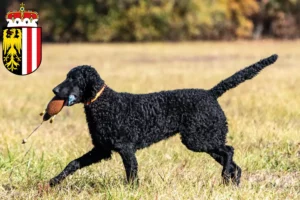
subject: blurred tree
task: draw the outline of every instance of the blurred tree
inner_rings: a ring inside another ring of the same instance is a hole
[[[251,16],[259,11],[259,7],[256,1],[254,0],[230,0],[230,5],[229,10],[231,14],[231,18],[234,24],[236,38],[248,38],[252,37],[253,27],[253,23],[250,19]]]
[[[271,29],[272,35],[279,38],[294,38],[298,35],[299,37],[299,27],[300,23],[299,18],[296,17],[299,16],[300,8],[300,1],[298,0],[268,0],[267,3],[266,7],[268,16],[272,18]]]
[[[210,39],[216,40],[220,39],[259,38],[266,35],[273,36],[280,38],[290,38],[299,37],[300,23],[300,0],[184,0],[72,0],[54,0],[50,1],[32,0],[24,0],[27,9],[32,9],[38,11],[40,15],[39,25],[43,27],[43,39],[47,41],[67,42],[72,41],[110,42],[119,41],[141,41],[164,40],[187,40]],[[17,9],[21,0],[1,0],[0,5],[0,17],[4,19],[8,8]]]
[[[268,0],[257,0],[257,2],[259,6],[259,11],[255,14],[252,17],[253,22],[254,26],[253,38],[256,39],[260,39],[262,36],[264,30],[266,26],[270,27],[268,25],[269,20],[267,18],[266,9],[266,5],[268,2]]]

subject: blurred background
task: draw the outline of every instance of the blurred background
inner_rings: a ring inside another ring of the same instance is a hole
[[[18,10],[20,2],[24,2],[26,10],[35,10],[39,12],[40,16],[39,25],[43,27],[43,40],[50,42],[73,42],[77,41],[100,42],[117,42],[124,41],[128,42],[141,41],[172,41],[195,40],[225,40],[248,39],[274,38],[287,39],[300,38],[300,0],[72,0],[55,0],[51,1],[35,0],[1,0],[0,5],[0,18],[3,26],[5,23],[5,17],[7,10]]]
[[[6,26],[5,15],[10,10],[18,10],[21,2],[25,2],[25,9],[38,11],[40,17],[39,24],[42,28],[43,39],[41,67],[31,75],[21,77],[8,72],[2,64],[0,72],[0,199],[182,199],[300,199],[300,86],[300,39],[300,0],[54,0],[50,1],[26,0],[0,0],[0,21],[2,26]],[[125,184],[125,175],[121,159],[118,154],[113,154],[112,159],[83,169],[66,179],[59,187],[44,191],[43,187],[38,187],[58,173],[72,160],[82,155],[92,148],[82,104],[64,108],[57,116],[53,124],[45,123],[30,139],[25,146],[20,143],[41,121],[39,114],[53,96],[52,89],[65,79],[67,73],[74,67],[85,64],[94,66],[108,86],[118,92],[144,93],[187,88],[210,88],[239,70],[257,61],[275,53],[279,55],[278,61],[273,65],[265,69],[256,77],[227,92],[218,100],[228,119],[229,132],[226,141],[235,148],[234,160],[243,170],[241,187],[223,187],[220,177],[222,167],[206,154],[188,151],[181,141],[179,135],[137,152],[139,167],[140,187],[135,190]]]

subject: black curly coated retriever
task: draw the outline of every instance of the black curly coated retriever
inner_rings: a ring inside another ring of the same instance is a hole
[[[137,183],[138,164],[135,154],[136,151],[174,135],[180,132],[182,143],[190,150],[196,152],[206,152],[219,163],[223,166],[222,175],[224,183],[229,183],[230,180],[237,185],[240,183],[241,169],[233,160],[234,149],[230,146],[226,145],[226,136],[228,129],[226,118],[217,100],[220,96],[228,90],[247,80],[252,78],[256,75],[264,68],[277,60],[277,54],[262,60],[236,73],[230,77],[222,81],[210,90],[196,89],[184,89],[146,94],[141,94],[119,93],[108,87],[100,77],[96,70],[89,66],[79,66],[71,70],[67,75],[67,79],[52,90],[59,97],[67,100],[69,106],[78,103],[83,103],[89,130],[92,140],[94,148],[83,156],[72,161],[66,167],[59,175],[50,180],[50,185],[53,186],[59,183],[69,175],[79,169],[100,161],[111,157],[112,151],[118,152],[122,158],[126,172],[128,182],[132,182]]]

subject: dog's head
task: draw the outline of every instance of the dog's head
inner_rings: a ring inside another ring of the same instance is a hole
[[[61,83],[53,89],[54,94],[60,98],[66,100],[66,105],[71,106],[77,103],[85,103],[89,101],[95,97],[97,93],[101,88],[104,84],[104,82],[100,77],[96,70],[90,66],[89,66],[83,65],[85,66],[79,66],[72,69],[67,75],[66,79]]]

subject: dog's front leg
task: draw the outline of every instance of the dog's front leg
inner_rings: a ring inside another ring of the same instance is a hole
[[[110,158],[111,154],[111,152],[104,151],[99,149],[93,148],[91,151],[85,154],[81,157],[74,160],[70,162],[60,174],[55,177],[51,179],[49,183],[51,187],[57,185],[69,175],[73,174],[77,170],[90,165],[94,163],[101,161],[99,160]]]
[[[123,162],[125,169],[128,183],[133,184],[131,183],[138,184],[138,174],[137,176],[138,170],[138,165],[135,154],[135,149],[134,149],[130,147],[124,147],[124,149],[121,149],[119,152],[123,161]]]

